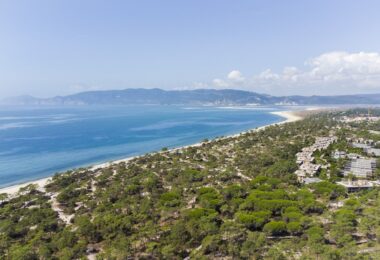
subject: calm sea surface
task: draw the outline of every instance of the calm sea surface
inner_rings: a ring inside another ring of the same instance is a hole
[[[277,109],[271,108],[232,108],[161,106],[141,106],[127,107],[118,107],[32,108],[8,108],[0,107],[0,187],[2,187],[46,177],[60,171],[107,161],[119,159],[152,151],[159,150],[164,147],[173,147],[190,144],[209,138],[236,133],[252,128],[282,121],[281,117],[268,113]]]

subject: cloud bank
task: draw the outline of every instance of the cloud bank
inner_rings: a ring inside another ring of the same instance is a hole
[[[299,68],[292,66],[284,67],[281,72],[274,72],[270,69],[267,69],[258,74],[246,78],[239,70],[233,70],[223,79],[213,79],[212,86],[219,88],[240,88],[280,95],[285,94],[332,94],[375,93],[380,93],[380,54],[375,52],[361,52],[357,53],[339,52],[328,52],[306,61],[303,68]]]

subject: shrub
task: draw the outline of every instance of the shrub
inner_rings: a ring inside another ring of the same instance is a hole
[[[198,190],[199,195],[198,198],[197,198],[200,203],[202,207],[207,208],[218,209],[221,205],[223,202],[221,199],[221,197],[215,189],[211,188],[202,188]]]
[[[313,244],[318,244],[323,242],[324,238],[324,232],[323,228],[316,226],[312,226],[314,227],[309,228],[306,232],[308,239],[309,242]]]
[[[298,234],[302,232],[302,227],[300,223],[298,222],[291,222],[287,224],[287,230],[290,234],[294,235]]]
[[[243,224],[248,228],[253,229],[258,229],[262,228],[264,224],[268,222],[271,215],[271,211],[260,211],[258,212],[254,212],[250,213],[244,212],[240,212],[236,213],[236,217],[239,222]]]
[[[282,221],[271,221],[264,226],[263,231],[264,231],[271,235],[277,236],[286,234],[287,228],[286,223]]]
[[[179,205],[180,203],[180,195],[176,192],[165,192],[167,193],[163,193],[160,197],[160,204],[166,207],[175,207]]]
[[[301,213],[297,212],[287,212],[289,213],[284,213],[282,214],[284,221],[289,222],[295,221],[299,221],[299,220],[303,215]]]

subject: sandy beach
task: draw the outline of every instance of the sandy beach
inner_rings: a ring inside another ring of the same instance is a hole
[[[296,114],[296,111],[280,111],[278,112],[271,112],[271,114],[277,115],[282,117],[287,119],[277,124],[287,123],[297,121],[302,119],[302,117]]]
[[[7,187],[1,188],[0,190],[0,194],[5,193],[12,195],[16,194],[19,190],[20,188],[25,187],[31,184],[35,184],[36,185],[41,189],[43,189],[46,184],[51,180],[51,177],[47,177],[47,178],[40,179],[35,181],[32,181],[20,184],[14,185]]]
[[[270,112],[270,113],[284,118],[285,120],[275,123],[256,128],[232,135],[229,135],[223,138],[235,137],[239,136],[245,133],[253,130],[256,131],[262,130],[272,125],[275,125],[287,123],[294,122],[302,119],[302,117],[296,114],[295,111],[278,111],[274,112]],[[10,196],[15,196],[21,187],[25,187],[31,184],[38,185],[39,189],[43,190],[45,185],[53,178],[51,177],[45,178],[20,184],[14,185],[8,187],[0,188],[0,194],[6,193]],[[131,160],[140,156],[132,156],[134,157],[129,157],[119,160],[111,161],[99,164],[88,167],[92,171],[108,167],[114,164],[118,164],[118,163],[131,161]],[[193,144],[170,149],[171,151],[175,151],[181,149],[189,147],[194,147],[202,145],[202,141],[197,143]]]

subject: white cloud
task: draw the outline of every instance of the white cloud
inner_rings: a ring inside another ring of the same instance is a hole
[[[216,78],[218,79],[214,79],[213,82],[212,82],[215,87],[229,87],[229,86],[228,82],[225,81],[221,79]]]
[[[370,53],[364,52],[355,53],[341,52],[329,52],[307,60],[303,68],[299,68],[292,66],[287,66],[279,73],[274,72],[269,68],[247,79],[243,77],[241,72],[237,70],[231,71],[226,77],[226,79],[217,79],[213,81],[214,86],[219,87],[231,87],[236,86],[254,91],[265,92],[282,95],[283,94],[339,94],[380,92],[380,54],[375,52]]]
[[[212,85],[215,87],[220,88],[229,88],[233,87],[240,86],[244,85],[246,80],[243,76],[241,72],[237,70],[232,70],[232,71],[228,73],[226,79],[221,79],[217,78],[212,81]]]
[[[273,73],[270,69],[266,69],[257,76],[255,77],[259,80],[265,80],[270,81],[277,80],[279,79],[279,75],[275,73]]]
[[[230,72],[227,76],[228,79],[232,81],[238,82],[242,82],[246,79],[242,76],[242,73],[241,72],[237,70],[234,70]]]

